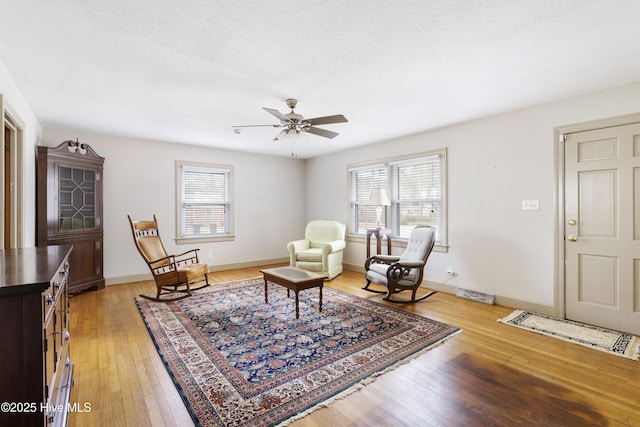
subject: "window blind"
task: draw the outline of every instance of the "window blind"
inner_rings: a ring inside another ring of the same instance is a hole
[[[387,170],[386,165],[381,164],[358,168],[350,169],[351,183],[351,193],[352,233],[357,234],[364,234],[367,228],[377,228],[376,206],[367,205],[373,190],[377,188],[387,188]],[[387,216],[386,209],[383,209],[381,220],[382,227],[387,227]]]
[[[394,235],[407,238],[412,230],[416,225],[432,225],[436,230],[436,241],[439,242],[439,226],[441,219],[442,184],[441,179],[441,160],[439,155],[425,157],[390,163],[392,182],[392,202],[394,214]]]
[[[222,169],[183,166],[182,173],[182,237],[193,237],[207,235],[225,234],[229,232],[230,194],[230,171]]]

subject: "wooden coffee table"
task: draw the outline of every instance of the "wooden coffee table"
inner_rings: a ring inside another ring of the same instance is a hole
[[[293,267],[280,267],[268,269],[260,270],[263,275],[265,285],[265,303],[268,303],[268,282],[277,284],[287,288],[287,295],[289,298],[289,291],[292,290],[295,292],[295,297],[296,319],[299,319],[299,299],[298,294],[300,290],[308,289],[318,287],[319,289],[319,312],[322,312],[322,291],[325,276],[312,273]]]

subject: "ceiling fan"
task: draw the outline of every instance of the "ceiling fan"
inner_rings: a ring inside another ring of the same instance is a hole
[[[340,134],[335,132],[315,127],[315,125],[320,125],[349,122],[343,115],[336,115],[306,119],[301,115],[294,112],[295,107],[297,106],[298,100],[294,99],[286,99],[286,104],[291,109],[290,113],[284,114],[275,109],[263,108],[266,111],[280,120],[280,124],[268,125],[255,125],[231,126],[234,128],[257,127],[267,126],[279,128],[284,128],[274,139],[275,142],[286,135],[294,135],[305,132],[328,138],[333,138]]]

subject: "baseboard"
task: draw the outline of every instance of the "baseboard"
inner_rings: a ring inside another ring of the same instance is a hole
[[[554,307],[523,300],[515,299],[507,297],[502,297],[496,296],[496,304],[506,307],[528,311],[540,314],[543,314],[554,317],[556,314]]]
[[[495,295],[495,304],[501,306],[524,310],[546,315],[553,316],[555,315],[554,307],[523,300],[497,295]],[[458,287],[442,283],[430,281],[423,281],[422,286],[441,292],[456,295]],[[365,271],[363,266],[344,264],[344,268],[352,271],[364,273]]]
[[[129,283],[145,281],[153,280],[152,274],[147,274],[123,276],[111,278],[105,278],[105,286],[124,284],[122,283]]]
[[[352,271],[364,273],[365,271],[364,266],[362,265],[358,265],[344,264],[343,262],[343,269]]]
[[[217,265],[209,265],[209,272],[221,271],[235,269],[247,268],[252,267],[261,266],[265,267],[274,264],[282,264],[284,263],[289,264],[290,259],[288,257],[284,258],[269,259],[256,261],[229,264]]]
[[[209,272],[211,272],[245,268],[260,266],[266,266],[274,264],[278,264],[289,263],[289,257],[284,258],[280,258],[238,263],[218,265],[209,265]],[[134,282],[154,280],[152,276],[149,272],[148,274],[134,275],[105,278],[105,285],[115,285]]]
[[[532,302],[498,295],[495,295],[495,299],[494,303],[497,305],[517,309],[553,316],[555,312],[553,306],[549,306]],[[423,286],[433,290],[437,290],[437,291],[456,295],[458,287],[441,283],[429,281],[424,281]]]
[[[555,315],[554,307],[523,300],[495,295],[495,304],[500,306],[509,307],[551,316]],[[245,268],[275,264],[289,263],[289,257],[239,263],[209,266],[209,272],[221,271],[225,270]],[[134,282],[153,280],[151,274],[144,274],[140,275],[124,276],[104,279],[106,285],[113,285]],[[442,283],[430,281],[423,281],[423,286],[436,291],[456,295],[458,287]],[[343,269],[363,273],[365,272],[364,267],[359,265],[343,264]]]

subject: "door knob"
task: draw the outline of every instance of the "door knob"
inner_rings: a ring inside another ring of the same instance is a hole
[[[577,241],[577,237],[574,235],[569,235],[567,238],[567,240],[571,242],[575,242]]]
[[[568,224],[571,226],[575,226],[576,224],[576,220],[572,219],[568,221]]]

